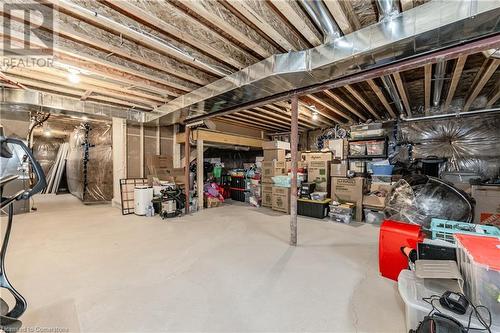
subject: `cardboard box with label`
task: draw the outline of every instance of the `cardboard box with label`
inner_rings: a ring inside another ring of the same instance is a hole
[[[347,139],[331,139],[327,141],[327,145],[329,149],[333,154],[334,158],[342,160],[343,159],[347,158],[348,152],[348,143]]]
[[[367,195],[364,195],[363,200],[363,206],[366,206],[367,208],[384,209],[385,207],[386,196],[390,193],[392,186],[387,183],[371,183],[369,189],[371,194]]]
[[[289,147],[291,147],[289,142],[274,140],[276,141],[272,141],[264,142],[262,144],[262,148],[263,150],[274,149],[281,149],[288,150],[292,149]]]
[[[274,187],[270,184],[263,184],[261,185],[262,201],[262,206],[265,207],[272,207],[272,187]]]
[[[297,168],[298,170],[302,170],[307,169],[307,163],[304,161],[298,161],[297,164]],[[286,166],[285,168],[287,172],[291,172],[291,161],[287,160],[289,161],[286,161]]]
[[[264,160],[267,161],[271,161],[275,160],[279,161],[283,161],[285,160],[286,152],[284,149],[267,149],[269,150],[264,150]]]
[[[286,162],[284,161],[264,161],[263,163],[262,161],[261,178],[261,182],[264,183],[272,183],[272,177],[274,176],[281,175],[285,175],[286,173]]]
[[[312,182],[316,183],[316,191],[321,192],[329,192],[330,188],[329,189],[330,178],[329,174],[330,170],[330,161],[324,161],[318,160],[320,161],[312,161],[308,162],[308,182]]]
[[[332,199],[341,202],[352,202],[356,203],[356,220],[361,222],[362,218],[362,212],[363,194],[365,187],[365,178],[361,177],[350,178],[338,177],[332,177],[331,182],[331,195]]]
[[[290,213],[290,188],[281,187],[273,186],[272,189],[272,209],[278,211],[284,212],[286,213]]]
[[[476,205],[474,211],[474,223],[481,223],[481,214],[488,213],[495,214],[500,212],[500,185],[471,185],[471,192],[472,196],[476,201]]]
[[[342,161],[337,159],[333,159],[331,163],[330,170],[330,176],[333,177],[346,177],[347,175],[348,168],[347,161]]]
[[[308,162],[317,161],[332,161],[333,157],[332,153],[328,151],[329,152],[302,152],[300,156],[301,156],[301,160]]]

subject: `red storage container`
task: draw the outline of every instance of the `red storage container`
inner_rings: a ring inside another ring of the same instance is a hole
[[[424,238],[419,225],[409,224],[391,220],[384,220],[380,227],[379,242],[379,270],[382,276],[397,281],[400,272],[408,267],[408,258],[401,252],[400,247],[406,247],[417,248],[417,243],[422,242]]]

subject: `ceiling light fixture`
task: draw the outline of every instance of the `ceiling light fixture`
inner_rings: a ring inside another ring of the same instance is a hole
[[[318,113],[317,112],[313,112],[312,114],[312,118],[313,120],[317,120],[318,118]]]

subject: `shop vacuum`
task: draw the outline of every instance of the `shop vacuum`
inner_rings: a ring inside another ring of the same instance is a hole
[[[0,205],[0,209],[8,209],[8,218],[3,241],[0,253],[0,287],[9,291],[15,301],[14,307],[11,310],[8,303],[0,297],[0,330],[7,332],[16,332],[21,326],[20,316],[27,310],[27,303],[25,299],[12,285],[7,277],[5,267],[5,261],[7,248],[12,226],[14,209],[13,206],[14,202],[22,200],[29,200],[33,195],[42,191],[46,186],[46,180],[42,169],[40,165],[35,159],[30,149],[19,139],[10,138],[4,137],[3,128],[0,126],[0,155],[2,159],[7,159],[12,158],[13,154],[8,144],[20,146],[25,153],[23,160],[29,159],[33,170],[36,175],[37,182],[30,189],[23,189],[16,193],[8,197],[4,197],[4,186],[19,177],[16,175],[9,175],[5,176],[0,179],[0,194],[1,200]]]
[[[175,217],[181,215],[183,210],[185,206],[185,195],[183,190],[177,186],[169,186],[161,191],[162,197],[160,216],[162,219]]]

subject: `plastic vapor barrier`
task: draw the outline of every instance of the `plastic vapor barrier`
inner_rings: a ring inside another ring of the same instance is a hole
[[[70,146],[67,160],[66,169],[69,190],[74,195],[86,203],[107,201],[111,201],[113,196],[112,149],[111,125],[107,124],[90,124],[90,129],[87,139],[85,127],[81,126],[71,134],[69,142]],[[88,155],[85,154],[87,149]]]

